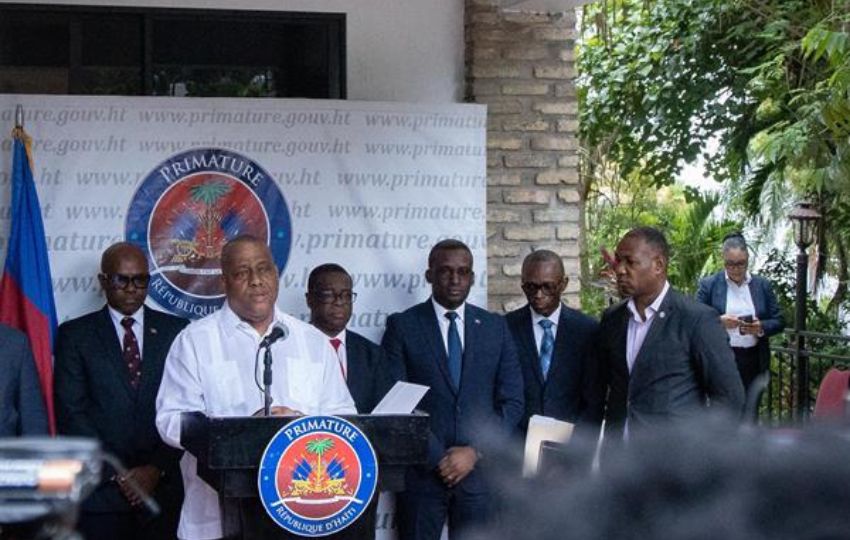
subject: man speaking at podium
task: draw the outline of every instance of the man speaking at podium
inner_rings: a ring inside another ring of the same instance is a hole
[[[262,387],[258,385],[262,369],[255,359],[261,342],[270,336],[279,338],[270,345],[274,359],[274,375],[271,389],[273,414],[353,414],[357,411],[341,374],[334,352],[320,331],[276,308],[279,285],[278,271],[267,244],[253,237],[241,236],[229,241],[221,250],[221,265],[226,301],[220,310],[188,326],[176,339],[169,353],[157,402],[157,426],[162,437],[170,445],[180,448],[180,413],[198,411],[210,416],[248,416],[262,412],[264,403]],[[217,493],[196,474],[197,460],[187,452],[180,461],[186,492],[177,537],[186,540],[218,539],[222,537],[221,518]]]

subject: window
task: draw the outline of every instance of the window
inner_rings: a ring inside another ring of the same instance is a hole
[[[92,94],[269,97],[345,98],[345,14],[204,10],[0,5],[0,93]]]

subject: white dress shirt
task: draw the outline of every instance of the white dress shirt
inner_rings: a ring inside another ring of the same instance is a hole
[[[737,284],[726,275],[727,292],[726,299],[726,314],[737,316],[750,315],[755,317],[755,309],[749,286],[751,279],[751,274],[747,272],[744,282],[740,285]],[[745,335],[740,333],[740,328],[727,328],[726,330],[729,336],[731,346],[738,348],[748,348],[755,347],[757,343],[757,337],[749,334]]]
[[[144,323],[144,306],[143,306],[130,316],[134,321],[132,328],[137,341],[141,359],[143,359]],[[119,344],[122,350],[126,331],[121,323],[124,318],[129,316],[122,314],[110,306],[108,306],[108,310],[119,340]]]
[[[560,303],[556,310],[547,317],[537,313],[533,308],[530,308],[532,319],[532,327],[536,345],[536,349],[539,353],[541,347],[544,331],[541,325],[539,324],[541,320],[546,319],[550,320],[552,323],[551,330],[553,338],[557,338],[558,325],[562,307]]]
[[[457,308],[453,310],[448,310],[437,302],[432,297],[432,301],[446,352],[448,355],[448,333],[450,325],[450,319],[444,315],[450,311],[455,311],[458,315],[456,322],[457,330],[459,334],[462,350],[465,346],[464,324],[465,318],[465,302]]]
[[[255,382],[255,356],[262,336],[246,322],[241,321],[226,303],[220,310],[187,326],[176,338],[168,354],[157,399],[156,425],[161,436],[169,445],[180,448],[180,416],[182,412],[199,411],[211,416],[250,416],[264,406],[263,393]],[[274,406],[286,406],[309,415],[326,414],[356,414],[356,408],[340,372],[338,361],[325,335],[310,325],[275,309],[275,323],[284,323],[289,329],[288,337],[272,345],[274,368],[271,392]],[[217,492],[196,475],[197,459],[186,452],[180,462],[185,491],[185,496],[178,529],[178,538],[186,540],[204,540],[222,538],[221,520]],[[262,361],[259,362],[256,377],[261,381]]]
[[[628,320],[626,355],[629,374],[632,370],[636,359],[638,355],[655,316],[665,317],[663,313],[659,315],[659,309],[669,289],[669,282],[666,282],[661,292],[651,305],[645,308],[645,320],[642,319],[632,297],[628,300],[627,307],[631,314],[631,316]]]

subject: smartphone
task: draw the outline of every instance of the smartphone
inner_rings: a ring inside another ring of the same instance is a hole
[[[754,319],[753,315],[743,315],[738,317],[738,319],[741,323],[750,324],[752,323]]]

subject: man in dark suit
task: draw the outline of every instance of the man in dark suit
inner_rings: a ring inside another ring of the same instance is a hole
[[[337,354],[342,372],[359,414],[369,414],[392,386],[393,381],[382,349],[361,335],[346,328],[352,314],[352,310],[356,295],[352,288],[352,279],[346,270],[338,264],[329,263],[321,265],[313,269],[308,278],[308,290],[305,296],[310,312],[310,322],[328,336],[328,341]]]
[[[456,240],[444,240],[435,245],[430,252],[425,277],[432,289],[432,297],[423,303],[389,317],[383,343],[388,359],[409,382],[425,385],[430,388],[420,405],[430,416],[428,465],[409,469],[405,491],[397,496],[399,535],[406,540],[438,539],[447,517],[450,536],[455,538],[473,526],[484,523],[492,514],[490,489],[481,466],[487,461],[480,452],[481,436],[486,431],[499,430],[506,436],[515,431],[523,413],[522,375],[512,337],[503,318],[465,302],[474,279],[472,253],[466,245]]]
[[[182,487],[178,465],[179,453],[162,442],[155,428],[155,401],[162,376],[165,359],[172,341],[188,321],[144,307],[150,275],[147,260],[141,250],[133,244],[121,242],[110,247],[103,253],[99,278],[108,303],[100,310],[62,324],[59,328],[56,346],[54,390],[59,434],[97,438],[105,450],[117,456],[129,470],[125,477],[110,469],[104,473],[100,486],[83,504],[79,527],[87,540],[174,538],[182,495]],[[138,497],[128,486],[128,477],[133,479],[147,494],[155,497],[162,508],[162,514],[153,520],[145,512]]]
[[[34,361],[28,340],[25,334],[4,324],[0,324],[0,396],[0,437],[36,435],[48,435],[48,420]]]
[[[562,259],[550,250],[538,250],[528,255],[523,262],[521,275],[522,289],[528,301],[527,305],[505,315],[516,344],[522,370],[525,393],[525,414],[520,426],[525,430],[531,415],[542,415],[569,422],[597,428],[601,422],[601,411],[596,382],[596,352],[598,324],[595,320],[563,304],[561,297],[567,285]]]
[[[606,414],[606,438],[615,439],[644,428],[697,418],[710,403],[712,409],[724,410],[738,418],[744,404],[744,392],[727,337],[714,311],[672,289],[667,281],[669,247],[663,234],[654,228],[641,227],[629,231],[618,244],[615,254],[615,269],[618,289],[624,301],[606,311],[600,323],[600,355],[601,381],[608,391]]]
[[[346,328],[352,314],[352,307],[357,295],[353,290],[352,279],[346,270],[338,264],[328,263],[314,268],[308,278],[308,290],[305,296],[310,312],[310,322],[328,337],[328,342],[337,355],[341,371],[359,414],[369,414],[392,386],[393,381],[382,349],[363,336]],[[354,525],[339,533],[338,537],[363,538],[375,538],[378,498],[377,493],[366,511]]]

